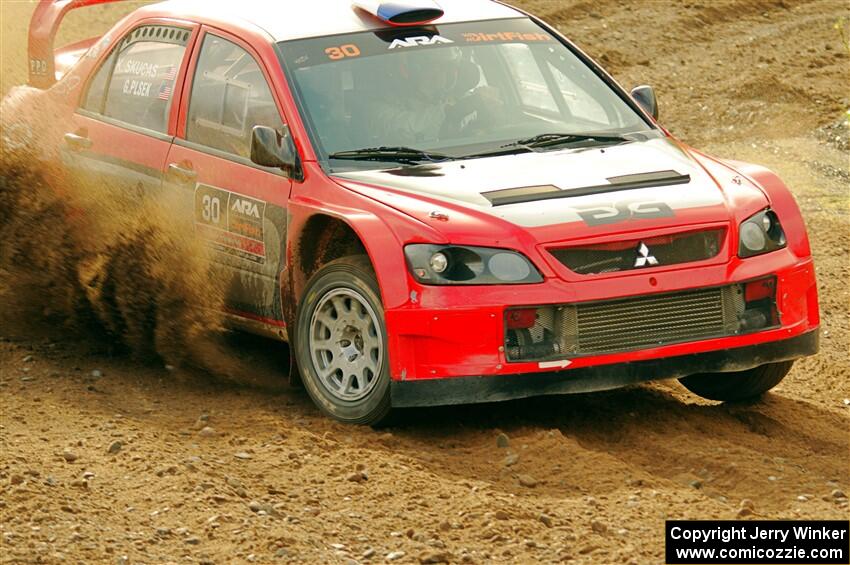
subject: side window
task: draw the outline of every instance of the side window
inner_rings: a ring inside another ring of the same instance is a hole
[[[557,104],[553,97],[534,56],[528,45],[522,44],[509,44],[502,46],[506,61],[519,78],[519,94],[522,104],[531,108],[551,112],[560,112]]]
[[[107,87],[114,65],[115,58],[117,54],[117,50],[111,53],[94,76],[89,85],[87,93],[81,108],[98,113],[102,113],[105,100],[105,96]]]
[[[123,39],[97,72],[89,85],[83,108],[128,124],[163,133],[167,131],[168,119],[173,99],[173,94],[178,72],[185,53],[190,31],[168,26],[145,26],[136,29]]]
[[[193,82],[188,114],[186,136],[189,141],[245,158],[250,157],[251,134],[254,126],[263,125],[282,132],[283,126],[278,109],[263,73],[255,59],[238,45],[208,33],[203,42]]]

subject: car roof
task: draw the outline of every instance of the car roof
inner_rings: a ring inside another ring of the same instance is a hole
[[[389,26],[359,9],[354,9],[352,0],[305,0],[301,2],[286,0],[169,0],[141,9],[151,15],[167,15],[175,17],[190,18],[194,15],[202,16],[205,21],[218,20],[225,28],[227,23],[239,21],[254,25],[266,31],[276,42],[289,40],[383,29]],[[510,7],[492,0],[438,0],[439,5],[446,13],[433,24],[523,17],[522,13]]]

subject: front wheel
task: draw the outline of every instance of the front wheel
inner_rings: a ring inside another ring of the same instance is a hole
[[[793,361],[785,361],[760,366],[744,371],[724,373],[711,373],[690,375],[679,380],[688,390],[704,398],[719,401],[735,401],[756,398],[779,384],[788,373],[793,365]]]
[[[297,316],[295,351],[305,386],[312,399],[321,410],[335,419],[348,423],[374,425],[386,418],[390,410],[390,382],[385,323],[379,286],[367,256],[350,256],[330,262],[316,273],[309,282]]]

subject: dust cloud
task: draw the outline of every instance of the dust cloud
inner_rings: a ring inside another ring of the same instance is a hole
[[[34,108],[27,87],[14,89],[1,105],[3,141],[0,160],[0,227],[0,290],[6,323],[22,326],[47,321],[65,326],[68,331],[108,338],[140,358],[155,356],[170,364],[201,364],[223,332],[223,296],[220,287],[210,282],[210,250],[194,237],[191,222],[180,216],[181,206],[166,194],[128,199],[105,179],[75,178],[61,163],[63,157],[58,147],[44,140],[62,139],[59,132],[70,130],[51,118],[60,114],[42,99]],[[205,355],[194,355],[201,348]],[[32,116],[49,116],[43,120]]]

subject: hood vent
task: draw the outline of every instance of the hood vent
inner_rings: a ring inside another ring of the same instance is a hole
[[[490,201],[493,206],[498,206],[553,199],[584,196],[612,192],[645,188],[677,185],[690,183],[691,175],[681,174],[672,170],[662,171],[627,175],[607,178],[608,184],[567,189],[560,189],[552,185],[515,188],[485,192],[481,194]]]

